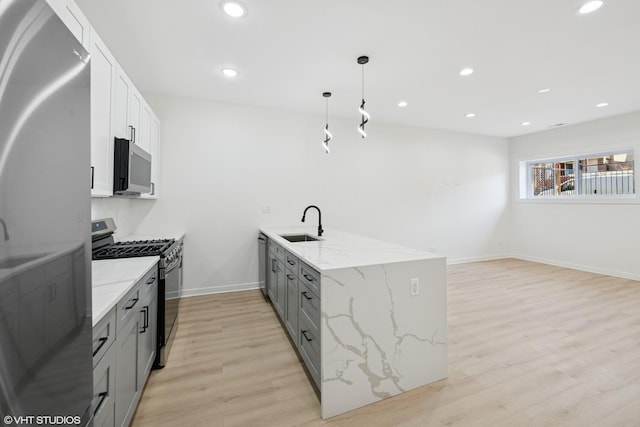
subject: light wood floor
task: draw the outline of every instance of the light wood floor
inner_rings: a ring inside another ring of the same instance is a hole
[[[640,282],[620,279],[512,259],[452,266],[448,268],[448,304],[449,378],[325,421],[320,418],[318,400],[273,310],[258,291],[253,291],[188,298],[182,301],[179,330],[167,366],[151,375],[133,423],[134,427],[189,426],[493,426],[499,427],[544,426],[640,426]]]

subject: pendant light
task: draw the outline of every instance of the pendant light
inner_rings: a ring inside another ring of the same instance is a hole
[[[331,92],[325,92],[321,95],[326,99],[326,109],[325,114],[326,118],[324,130],[325,135],[325,139],[322,143],[322,145],[328,155],[330,151],[328,144],[332,139],[332,135],[330,131],[329,132],[328,117],[328,105],[329,97],[331,97]]]
[[[368,56],[361,56],[357,58],[357,63],[362,65],[362,101],[360,107],[358,109],[361,115],[361,122],[357,128],[358,131],[363,139],[367,137],[365,130],[365,124],[369,121],[370,117],[369,113],[364,109],[365,105],[364,92],[364,64],[368,64],[369,60]]]

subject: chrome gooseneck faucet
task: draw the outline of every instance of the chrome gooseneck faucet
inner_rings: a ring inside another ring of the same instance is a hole
[[[315,208],[318,212],[319,216],[318,229],[318,237],[322,236],[323,232],[323,230],[321,220],[321,212],[319,208],[314,205],[310,205],[305,208],[301,221],[305,223],[305,218],[307,211],[311,208]]]
[[[4,240],[7,241],[9,240],[9,235],[7,229],[7,227],[5,221],[1,218],[0,217],[0,222],[2,225],[4,232]]]

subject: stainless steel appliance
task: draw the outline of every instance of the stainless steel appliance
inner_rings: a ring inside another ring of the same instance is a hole
[[[113,236],[116,229],[115,224],[111,218],[92,221],[92,260],[150,256],[159,256],[160,260],[158,264],[159,274],[158,299],[158,324],[157,349],[154,367],[159,368],[164,366],[178,326],[179,301],[181,296],[182,284],[183,240],[167,239],[128,241],[115,242]]]
[[[4,424],[41,425],[87,425],[91,424],[93,388],[90,239],[87,231],[90,223],[90,63],[88,54],[43,0],[0,1],[0,216],[3,230],[0,234],[0,416]]]
[[[151,192],[151,155],[131,141],[125,139],[115,138],[114,145],[114,194],[121,195],[136,196],[142,193],[147,193]]]
[[[268,294],[267,271],[267,237],[263,233],[259,233],[258,240],[258,246],[259,250],[258,255],[259,277],[259,282],[263,293],[266,298]]]

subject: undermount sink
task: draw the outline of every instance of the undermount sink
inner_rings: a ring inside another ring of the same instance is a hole
[[[281,237],[288,241],[293,243],[298,242],[317,241],[321,240],[319,238],[312,236],[308,234],[298,234],[294,235],[280,235],[280,238]]]
[[[41,258],[47,254],[33,254],[31,255],[16,256],[0,259],[0,269],[9,269],[17,267],[21,265]]]

